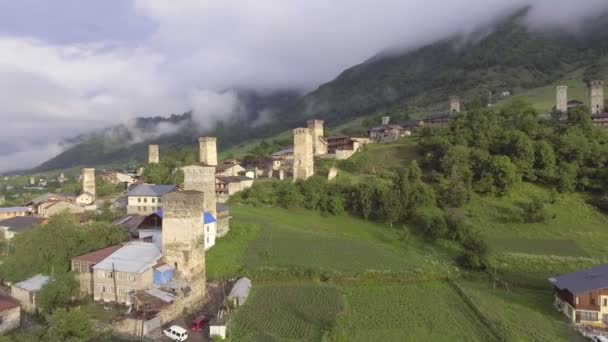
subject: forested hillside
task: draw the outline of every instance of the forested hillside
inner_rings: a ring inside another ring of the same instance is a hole
[[[486,28],[468,37],[458,36],[402,53],[382,53],[341,73],[336,79],[301,97],[291,93],[275,96],[246,98],[250,114],[247,118],[218,124],[213,132],[196,132],[191,124],[182,132],[155,139],[164,150],[192,144],[197,134],[213,134],[219,137],[219,148],[224,149],[250,139],[266,137],[302,124],[308,117],[323,118],[331,125],[343,123],[357,117],[389,112],[395,119],[421,115],[427,111],[446,110],[448,95],[460,95],[466,109],[474,109],[496,100],[495,95],[507,91],[516,95],[525,90],[550,85],[577,70],[582,70],[582,79],[608,78],[608,32],[608,17],[597,18],[586,23],[583,30],[575,35],[563,32],[548,32],[532,31],[523,24],[527,11],[523,10],[497,24],[490,31]],[[41,165],[37,170],[46,170],[83,165],[91,165],[135,159],[144,160],[146,142],[116,146],[116,142],[99,136],[94,137],[69,149],[63,154]],[[257,120],[262,110],[272,108],[273,115],[263,123]]]

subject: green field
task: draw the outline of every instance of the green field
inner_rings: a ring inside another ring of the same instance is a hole
[[[462,281],[458,283],[475,305],[497,328],[507,341],[568,341],[568,329],[560,314],[550,304],[553,298],[550,292],[518,289],[516,288],[509,291],[503,288],[493,288],[492,283],[482,282]]]
[[[234,317],[231,323],[235,328],[230,330],[231,341],[319,341],[331,329],[337,314],[343,310],[342,298],[336,289],[330,286],[311,284],[300,284],[296,285],[274,285],[254,287],[247,302]]]
[[[491,341],[495,340],[488,328],[483,325],[473,311],[469,308],[461,297],[445,282],[436,281],[402,285],[375,285],[341,286],[340,289],[346,299],[347,307],[346,311],[339,316],[336,327],[332,333],[331,341]]]
[[[325,217],[316,212],[300,209],[291,209],[240,207],[234,207],[231,212],[234,222],[245,222],[258,228],[249,228],[245,233],[231,232],[225,239],[220,239],[207,256],[208,277],[212,278],[220,273],[269,269],[290,269],[294,268],[336,272],[343,274],[358,274],[371,271],[384,271],[429,276],[443,275],[457,270],[451,262],[450,250],[439,245],[432,246],[412,236],[407,242],[401,241],[398,230],[384,225],[358,219],[344,215]]]

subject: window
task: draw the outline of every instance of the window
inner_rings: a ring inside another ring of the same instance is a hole
[[[127,276],[125,273],[121,272],[120,272],[118,273],[117,274],[117,279],[123,281],[121,280],[125,280]]]
[[[112,279],[114,276],[113,272],[109,271],[110,272],[106,272],[106,277]]]
[[[100,284],[98,287],[98,292],[103,293],[107,292],[107,288],[106,285]]]
[[[0,316],[0,324],[1,326],[4,322],[4,317],[2,316]]]
[[[208,237],[206,238],[207,244],[209,244],[209,238]]]
[[[98,277],[101,278],[105,278],[106,276],[105,277],[105,272],[103,271],[99,271],[98,273]]]
[[[608,299],[606,298],[604,298],[603,301],[603,305],[604,307],[608,306]]]
[[[160,198],[157,199],[158,203],[162,203],[162,198],[158,197]]]
[[[137,199],[138,203],[141,203],[141,198],[138,197]]]
[[[589,311],[579,311],[580,313],[580,319],[584,321],[597,321],[598,319],[598,314],[597,312]]]
[[[144,198],[144,203],[147,203],[147,198]]]
[[[154,203],[155,203],[156,198],[155,200],[155,198],[151,198],[151,202]]]
[[[209,232],[209,226],[205,227],[207,228],[207,232]]]
[[[134,282],[136,281],[136,277],[134,275],[130,275],[128,276],[129,280],[129,281]]]

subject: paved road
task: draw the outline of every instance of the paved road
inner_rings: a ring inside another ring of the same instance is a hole
[[[209,336],[209,331],[207,327],[204,332],[195,332],[189,331],[189,337],[187,342],[206,342],[211,340],[205,336]],[[183,328],[190,328],[189,324],[187,324],[183,318],[180,318],[171,323],[167,326],[177,325]],[[163,335],[158,337],[158,341],[168,342],[173,340]]]

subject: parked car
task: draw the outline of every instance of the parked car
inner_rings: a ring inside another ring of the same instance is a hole
[[[175,325],[167,329],[163,330],[163,334],[171,339],[175,341],[186,341],[188,338],[188,334],[187,330],[179,326]]]
[[[595,336],[590,339],[594,342],[608,342],[608,337],[602,336]]]
[[[195,332],[199,332],[209,325],[210,319],[211,318],[204,315],[201,315],[192,320],[191,330]]]

